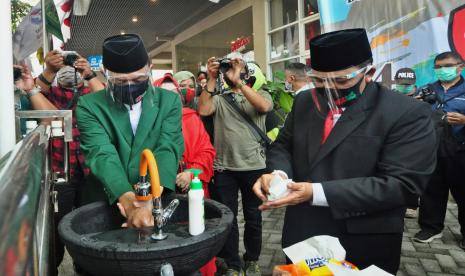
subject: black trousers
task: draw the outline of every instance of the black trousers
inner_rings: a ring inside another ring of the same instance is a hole
[[[80,188],[84,179],[84,175],[82,170],[75,169],[75,173],[71,179],[70,183],[62,184],[55,185],[54,190],[58,192],[57,196],[58,206],[58,212],[54,214],[54,256],[56,268],[60,265],[63,259],[64,255],[64,245],[59,236],[58,230],[58,226],[61,220],[65,215],[69,213],[76,207],[76,208],[80,206],[79,200],[80,196]]]
[[[465,151],[458,151],[455,155],[448,157],[438,157],[438,161],[436,169],[432,176],[425,192],[420,198],[419,218],[418,222],[422,230],[437,233],[441,232],[444,227],[444,221],[446,212],[449,193],[449,188],[458,206],[458,220],[461,227],[461,233],[465,238]]]
[[[253,171],[215,171],[214,179],[214,183],[209,187],[212,199],[224,204],[232,210],[234,217],[232,228],[228,238],[222,250],[218,256],[224,258],[229,268],[238,270],[242,267],[239,255],[239,232],[237,220],[238,208],[238,191],[241,190],[244,221],[245,219],[244,239],[245,253],[243,257],[245,261],[257,261],[260,257],[262,238],[262,222],[261,211],[257,208],[262,202],[254,193],[252,189],[254,182],[266,171],[262,170],[255,170]]]
[[[394,233],[390,234],[363,234],[357,235],[351,234],[343,235],[339,238],[342,245],[346,251],[346,260],[354,264],[360,269],[366,268],[373,264],[386,271],[396,276],[396,274],[400,264],[400,260],[402,239],[402,233]]]

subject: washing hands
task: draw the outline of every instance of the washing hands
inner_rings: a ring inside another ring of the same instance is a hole
[[[140,228],[154,226],[154,218],[152,214],[153,206],[152,200],[144,201],[138,201],[135,196],[134,192],[127,192],[120,197],[117,206],[122,216],[126,218],[126,222],[122,224],[122,227],[135,228]],[[159,187],[162,189],[164,187]]]

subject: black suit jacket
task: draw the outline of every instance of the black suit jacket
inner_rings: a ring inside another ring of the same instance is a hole
[[[370,234],[401,233],[403,229],[403,220],[406,206],[416,206],[418,197],[426,187],[430,174],[434,171],[436,159],[435,143],[436,139],[429,105],[389,90],[376,83],[369,83],[361,97],[351,106],[345,110],[324,144],[321,145],[325,115],[315,110],[310,90],[299,94],[282,130],[267,156],[267,167],[270,171],[276,169],[284,170],[294,181],[321,183],[328,203],[330,207],[316,207],[307,202],[287,207],[283,232],[283,247],[287,246],[315,235],[330,235],[339,237],[349,234]]]

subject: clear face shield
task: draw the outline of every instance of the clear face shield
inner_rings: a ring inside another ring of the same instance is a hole
[[[365,78],[366,73],[371,70],[371,65],[352,71],[349,73],[333,73],[317,72],[312,70],[307,73],[312,83],[316,87],[311,92],[313,101],[317,110],[325,116],[328,112],[332,112],[332,114],[341,114],[344,109],[352,105],[361,95],[363,91],[361,91],[360,87]]]
[[[130,106],[131,110],[134,104],[140,102],[146,91],[149,86],[149,82],[151,82],[151,76],[149,70],[143,70],[131,73],[115,73],[107,70],[105,74],[107,81],[107,89],[110,93],[112,97],[115,102],[121,105],[125,104]]]

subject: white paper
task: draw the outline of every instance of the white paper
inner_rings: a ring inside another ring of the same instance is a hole
[[[319,257],[338,260],[339,261],[345,260],[346,252],[339,241],[339,239],[328,235],[323,235],[321,236],[316,236],[305,240],[283,249],[288,258],[294,263],[308,259]],[[331,263],[327,263],[326,265],[335,276],[395,276],[389,273],[388,273],[374,265],[372,265],[365,269],[360,271],[353,270]]]
[[[288,195],[289,194],[289,190],[287,187],[288,182],[289,183],[293,183],[291,179],[285,179],[281,178],[277,173],[273,177],[272,181],[270,182],[270,186],[269,191],[268,200],[272,201],[275,200],[282,198]]]
[[[304,260],[317,257],[321,257],[330,258],[341,261],[345,259],[346,254],[345,250],[340,243],[338,238],[326,235],[316,236],[295,244],[283,249],[288,258],[294,263]]]

